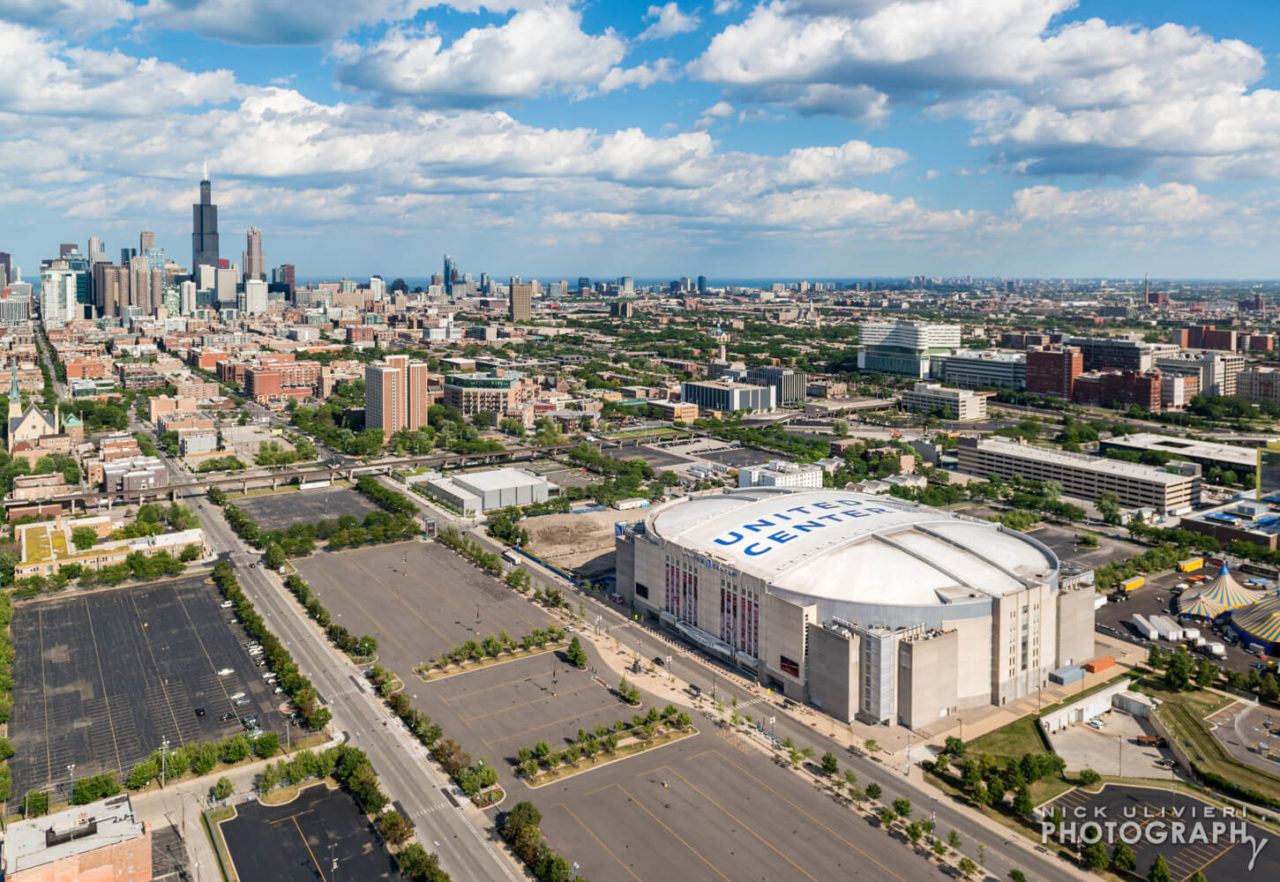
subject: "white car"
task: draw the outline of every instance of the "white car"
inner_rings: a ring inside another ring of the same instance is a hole
[[[219,677],[223,677],[231,675],[234,673],[234,669],[229,667],[219,670],[217,673]]]
[[[1103,722],[1099,719],[1095,718],[1088,721],[1087,725],[1088,725],[1096,730],[1102,730],[1104,726]]]

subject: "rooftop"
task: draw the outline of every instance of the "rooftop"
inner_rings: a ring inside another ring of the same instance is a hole
[[[143,822],[136,819],[128,795],[121,795],[85,806],[75,806],[48,816],[8,824],[3,842],[5,874],[13,874],[100,848],[123,843],[145,834]]]
[[[1083,469],[1119,477],[1172,485],[1188,480],[1187,476],[1167,471],[1159,467],[1149,466],[1082,454],[1066,452],[1051,448],[1019,443],[1001,438],[990,437],[978,440],[979,448],[992,450],[1006,455],[1023,457],[1057,465],[1064,468]]]
[[[1251,470],[1257,467],[1258,449],[1217,442],[1170,436],[1157,433],[1137,433],[1108,439],[1107,443],[1139,450],[1157,451],[1189,459],[1204,459],[1219,462],[1228,462]]]
[[[838,490],[783,491],[758,488],[721,495],[679,500],[656,509],[647,519],[647,531],[763,580],[774,587],[809,599],[903,606],[931,606],[978,598],[1003,596],[1033,582],[1046,580],[1059,566],[1051,550],[1022,535],[985,522],[966,519],[896,499]]]

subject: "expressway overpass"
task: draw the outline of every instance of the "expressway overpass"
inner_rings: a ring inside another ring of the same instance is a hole
[[[82,490],[40,498],[39,504],[62,504],[68,511],[87,510],[109,504],[137,504],[156,501],[173,501],[194,496],[203,496],[212,486],[233,493],[266,488],[274,489],[292,483],[322,480],[354,479],[364,475],[390,474],[398,469],[428,467],[442,470],[510,462],[528,462],[561,449],[520,446],[499,452],[470,454],[449,453],[393,458],[367,463],[358,461],[303,464],[260,468],[175,482],[165,486],[119,493]],[[33,505],[36,501],[5,499],[5,509]]]

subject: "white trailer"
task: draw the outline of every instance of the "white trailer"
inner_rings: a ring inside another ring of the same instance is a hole
[[[1189,628],[1183,627],[1183,638],[1192,641],[1196,640],[1202,636],[1198,628]]]
[[[1211,642],[1206,644],[1203,650],[1205,653],[1216,657],[1223,657],[1226,655],[1224,643],[1219,642]]]
[[[1158,637],[1163,640],[1173,642],[1180,641],[1183,637],[1183,628],[1167,616],[1151,616],[1150,623],[1155,629]]]
[[[1136,614],[1129,620],[1139,635],[1149,640],[1157,639],[1157,631],[1147,619],[1142,614]]]

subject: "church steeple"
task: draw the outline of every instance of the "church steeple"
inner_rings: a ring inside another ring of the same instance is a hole
[[[15,361],[12,369],[9,396],[8,416],[11,420],[16,417],[20,418],[22,414],[21,395],[19,387],[18,372],[18,367]]]

